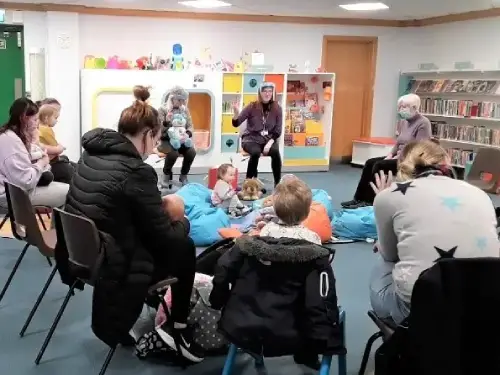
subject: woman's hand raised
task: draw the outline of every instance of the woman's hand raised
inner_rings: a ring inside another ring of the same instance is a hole
[[[375,183],[371,182],[370,183],[371,186],[376,195],[382,191],[390,187],[393,181],[393,176],[392,171],[388,171],[388,175],[385,175],[384,171],[380,171],[379,173],[375,174]]]

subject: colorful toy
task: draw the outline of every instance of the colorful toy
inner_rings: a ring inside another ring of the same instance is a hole
[[[119,60],[118,56],[113,56],[109,58],[108,59],[106,65],[106,69],[119,69]]]
[[[186,132],[186,126],[187,120],[185,116],[181,113],[176,113],[172,115],[171,114],[172,118],[171,123],[172,125],[167,131],[170,141],[171,146],[176,150],[177,150],[183,145],[189,148],[193,146],[192,140]]]
[[[173,45],[173,54],[171,62],[171,70],[176,71],[180,71],[184,70],[184,60],[182,54],[182,52],[183,54],[182,45],[178,43]]]
[[[148,68],[149,64],[149,58],[146,56],[142,56],[136,60],[136,65],[139,70],[145,70]]]
[[[154,69],[159,70],[170,70],[170,59],[157,56],[156,59],[154,66]]]

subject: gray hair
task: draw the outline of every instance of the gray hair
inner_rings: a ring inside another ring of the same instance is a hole
[[[408,94],[401,96],[398,100],[398,105],[404,105],[413,108],[418,111],[420,107],[421,103],[420,97],[418,95],[414,94]]]

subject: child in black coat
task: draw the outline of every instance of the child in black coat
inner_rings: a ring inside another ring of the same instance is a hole
[[[305,239],[302,223],[308,216],[312,199],[311,189],[299,179],[289,179],[278,184],[274,196],[274,206],[281,230],[274,230],[264,237],[242,237],[236,240],[234,247],[220,258],[213,281],[213,288],[210,298],[211,306],[217,309],[224,308],[219,323],[219,328],[229,341],[251,354],[272,357],[294,354],[294,361],[319,370],[318,354],[345,354],[340,326],[334,277],[331,265],[331,254],[330,250]]]

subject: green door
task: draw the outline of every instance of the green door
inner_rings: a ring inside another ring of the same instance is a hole
[[[7,121],[9,108],[14,100],[25,95],[25,78],[23,40],[23,30],[22,26],[14,25],[4,25],[0,24],[0,127]]]

